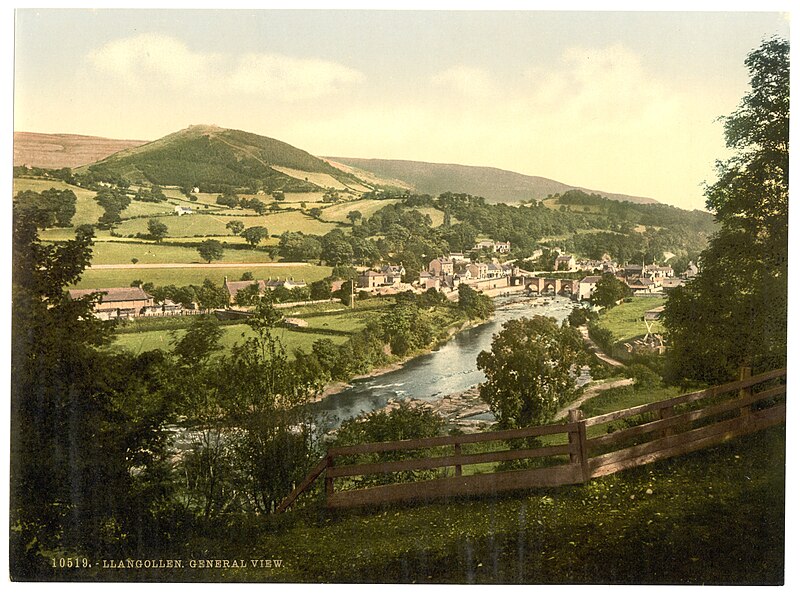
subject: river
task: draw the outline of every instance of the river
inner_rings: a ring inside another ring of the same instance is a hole
[[[462,331],[441,347],[428,354],[410,360],[400,368],[377,376],[355,380],[344,390],[329,396],[314,405],[317,413],[329,415],[335,426],[362,413],[383,408],[391,399],[410,398],[425,400],[434,400],[444,395],[463,391],[484,381],[485,375],[477,369],[476,358],[481,351],[490,350],[493,336],[501,330],[504,322],[511,319],[541,315],[553,317],[560,322],[567,317],[574,306],[574,302],[564,297],[546,297],[547,303],[535,305],[536,301],[517,297],[495,299],[496,310],[495,315],[489,322]]]

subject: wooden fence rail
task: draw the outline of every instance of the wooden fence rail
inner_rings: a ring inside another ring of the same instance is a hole
[[[332,508],[429,499],[442,497],[492,494],[512,490],[580,483],[625,469],[716,445],[729,439],[785,423],[785,368],[750,377],[749,369],[743,369],[738,381],[675,397],[585,419],[580,410],[571,410],[567,423],[492,432],[377,443],[330,448],[327,454],[276,510],[284,511],[324,473],[326,506]],[[465,473],[466,466],[528,460],[522,470],[481,469],[483,473]],[[364,477],[386,477],[392,473],[408,473],[403,478],[408,482],[366,481]],[[474,444],[490,451],[464,452],[464,448]],[[415,473],[429,471],[420,479]],[[431,471],[439,476],[430,479]]]

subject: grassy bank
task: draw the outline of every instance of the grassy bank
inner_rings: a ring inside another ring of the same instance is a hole
[[[653,296],[655,297],[638,297],[602,312],[598,321],[598,325],[611,331],[615,342],[628,340],[647,333],[647,328],[643,320],[645,311],[664,305],[665,301],[663,297]],[[660,322],[656,321],[652,323],[653,332],[660,333],[665,330]]]
[[[581,486],[534,490],[495,498],[454,499],[427,504],[365,509],[333,513],[315,504],[295,512],[269,518],[236,516],[198,529],[189,544],[169,552],[170,557],[184,560],[183,570],[95,570],[79,574],[81,579],[112,580],[433,583],[623,584],[779,584],[783,578],[784,428],[776,428],[716,447],[599,479]],[[248,568],[189,569],[189,559],[248,559]],[[282,567],[250,567],[249,559],[279,559]]]

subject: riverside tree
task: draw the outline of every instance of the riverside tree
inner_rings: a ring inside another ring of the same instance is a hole
[[[565,325],[559,326],[554,319],[542,316],[534,316],[506,321],[503,325],[503,330],[494,337],[490,351],[482,351],[477,357],[477,366],[486,376],[486,381],[480,385],[480,395],[482,400],[487,403],[495,416],[501,429],[507,429],[537,425],[551,420],[558,408],[574,399],[576,393],[574,372],[585,356],[580,335],[575,328]]]
[[[725,138],[727,146],[735,152],[732,157],[717,164],[718,180],[706,189],[707,206],[714,213],[719,229],[701,256],[701,271],[690,283],[671,292],[665,307],[664,320],[670,344],[667,354],[667,380],[673,383],[692,381],[715,383],[733,379],[739,366],[752,366],[755,373],[786,365],[787,339],[789,120],[789,42],[774,37],[766,41],[746,58],[751,88],[734,113],[725,119]]]

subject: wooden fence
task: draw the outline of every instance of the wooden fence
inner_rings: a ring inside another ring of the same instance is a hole
[[[584,419],[580,410],[571,410],[567,423],[492,432],[390,442],[370,443],[328,449],[327,454],[283,502],[276,511],[284,511],[324,473],[326,507],[335,508],[460,496],[493,494],[513,490],[581,483],[625,469],[716,445],[735,437],[755,432],[785,422],[785,368],[750,377],[749,369],[744,368],[738,381],[668,399]],[[524,461],[521,469],[497,469],[495,464]]]

